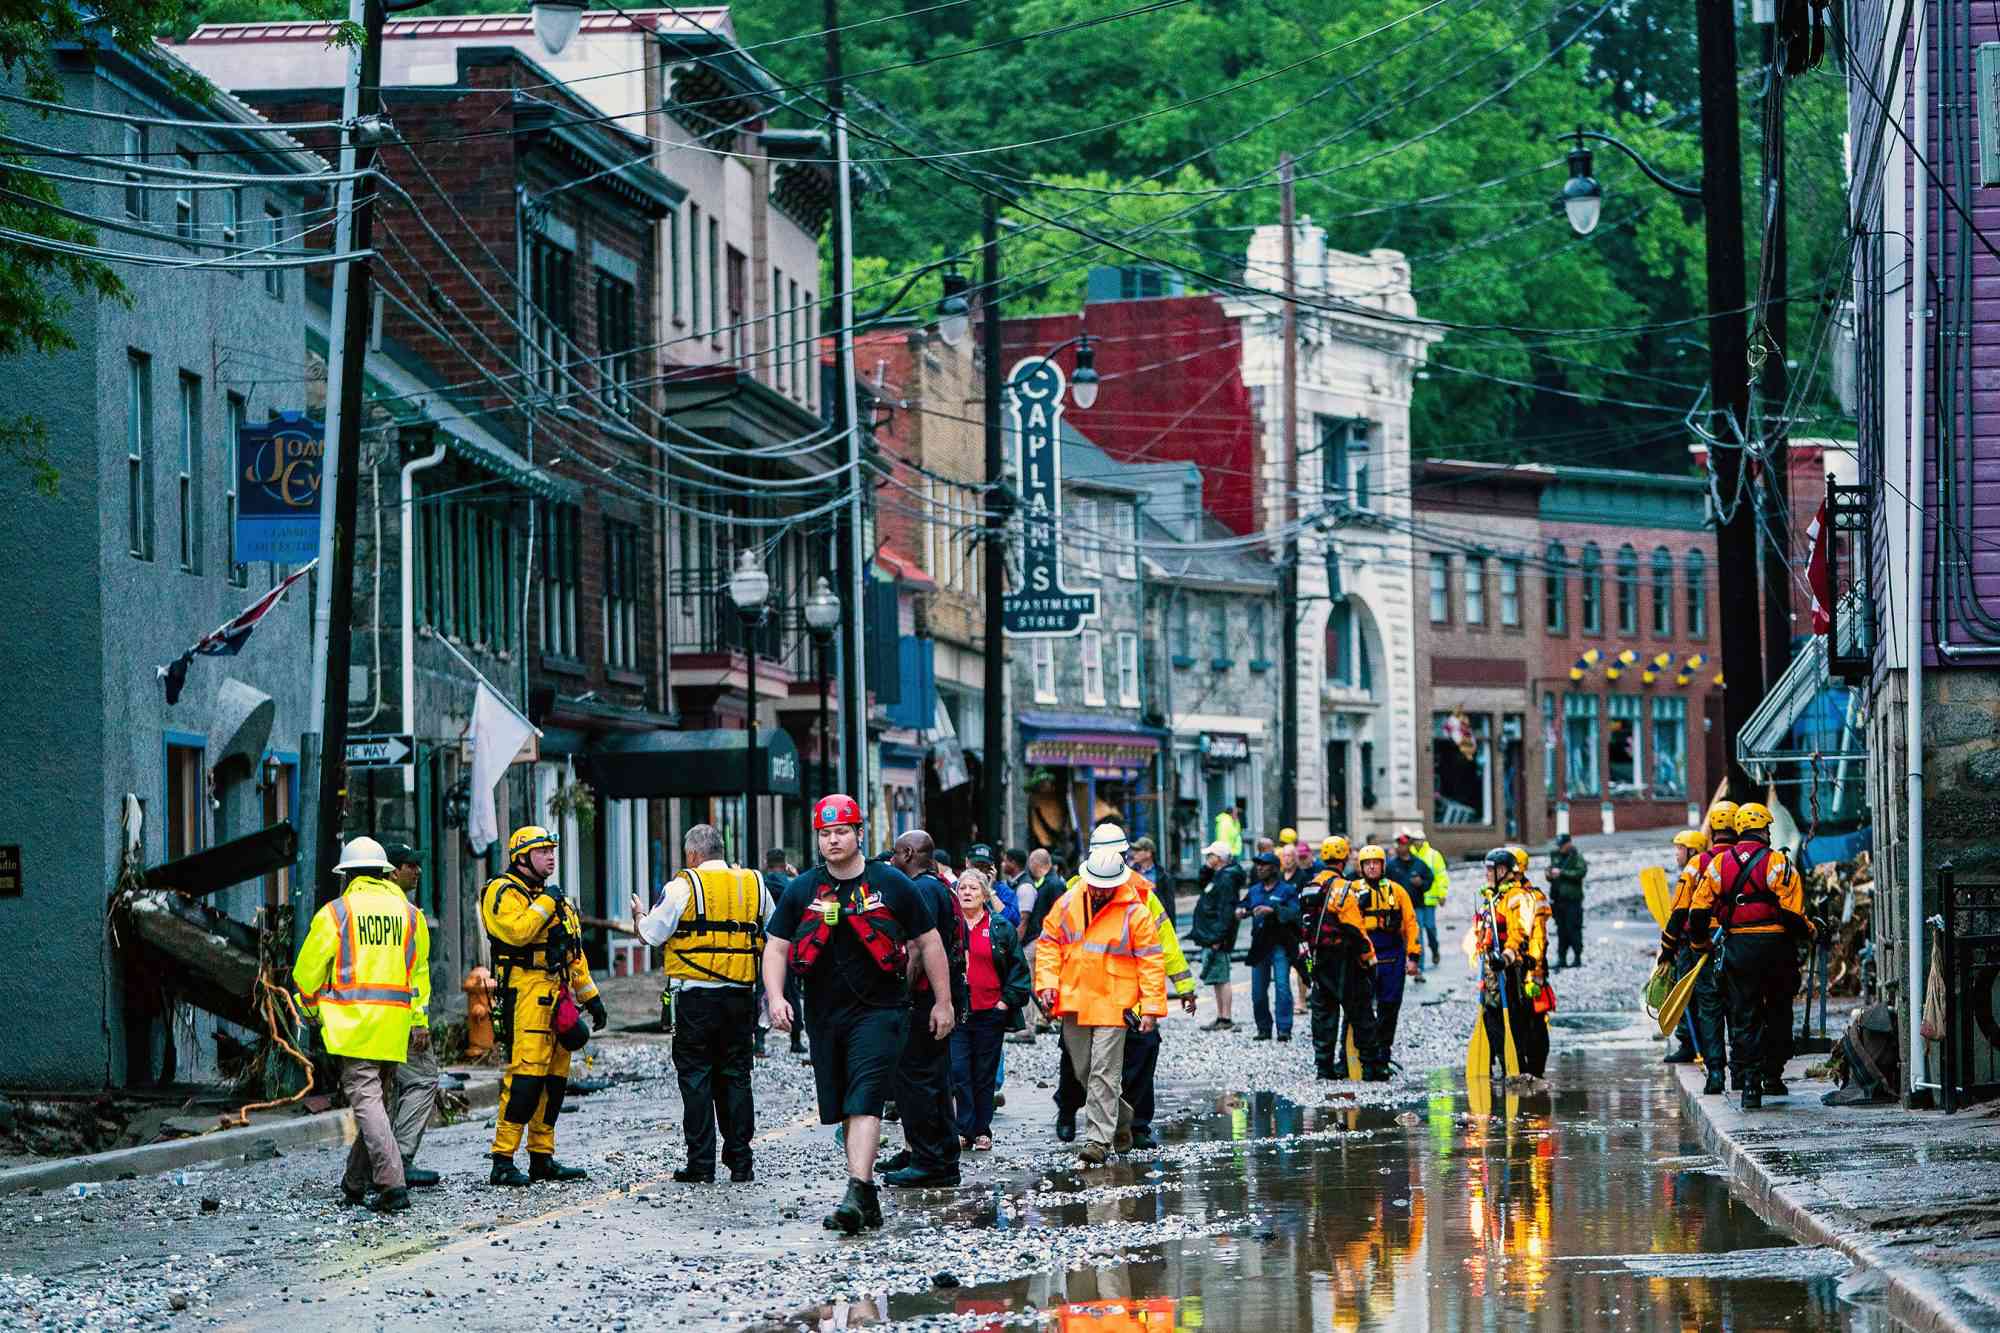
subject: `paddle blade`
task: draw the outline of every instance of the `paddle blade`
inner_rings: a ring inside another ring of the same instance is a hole
[[[1483,1076],[1470,1079],[1467,1084],[1468,1108],[1472,1116],[1483,1119],[1492,1115],[1492,1086],[1490,1077]]]
[[[1351,1026],[1345,1032],[1345,1046],[1346,1064],[1349,1081],[1359,1081],[1362,1077],[1361,1059]]]
[[[1659,1010],[1658,1021],[1659,1030],[1663,1036],[1670,1036],[1683,1017],[1694,991],[1696,982],[1710,956],[1705,953],[1698,958],[1695,966],[1673,988]]]
[[[1647,906],[1657,925],[1664,929],[1667,921],[1671,901],[1665,871],[1662,867],[1652,866],[1642,870],[1640,874],[1641,889]]]
[[[1482,1006],[1476,1013],[1475,1022],[1466,1056],[1466,1079],[1469,1087],[1490,1081],[1492,1055]]]

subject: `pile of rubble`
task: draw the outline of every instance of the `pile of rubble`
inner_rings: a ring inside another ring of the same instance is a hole
[[[1835,996],[1859,996],[1872,990],[1873,966],[1868,946],[1872,916],[1874,891],[1871,854],[1862,850],[1852,862],[1827,863],[1812,868],[1806,879],[1807,916],[1824,922],[1831,947],[1827,963],[1828,993]]]

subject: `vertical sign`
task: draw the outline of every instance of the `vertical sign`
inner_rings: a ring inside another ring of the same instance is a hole
[[[290,411],[267,423],[241,427],[237,443],[236,474],[238,497],[236,528],[236,558],[240,561],[269,561],[286,564],[304,563],[318,556],[324,443],[322,422]]]
[[[1060,428],[1066,384],[1064,373],[1052,360],[1040,356],[1024,359],[1011,370],[1006,387],[1007,409],[1017,443],[1023,525],[1021,588],[1002,597],[1003,632],[1015,637],[1064,637],[1080,633],[1085,621],[1099,615],[1096,591],[1071,592],[1063,586],[1061,575],[1061,457]]]

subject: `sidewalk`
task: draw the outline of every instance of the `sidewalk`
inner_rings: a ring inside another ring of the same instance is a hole
[[[1896,1106],[1830,1108],[1820,1103],[1831,1084],[1787,1076],[1792,1096],[1746,1114],[1733,1097],[1699,1096],[1703,1075],[1694,1065],[1677,1068],[1683,1103],[1709,1149],[1722,1160],[1761,1216],[1807,1243],[1835,1246],[1878,1280],[1890,1314],[1917,1330],[1968,1330],[2000,1328],[2000,1107],[1977,1108],[1948,1117],[1936,1112],[1911,1112]]]

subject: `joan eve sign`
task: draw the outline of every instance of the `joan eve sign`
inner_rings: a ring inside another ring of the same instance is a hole
[[[1021,587],[1002,598],[1003,632],[1013,637],[1060,637],[1078,634],[1086,621],[1099,615],[1095,590],[1071,591],[1063,586],[1061,575],[1061,462],[1060,429],[1066,383],[1062,370],[1047,357],[1033,357],[1016,364],[1006,384],[1007,406],[1019,452],[1020,506],[1023,522]]]
[[[322,423],[299,413],[284,413],[265,424],[244,426],[239,432],[235,482],[238,499],[236,527],[236,560],[297,564],[313,559],[319,550],[321,476],[324,444]]]

